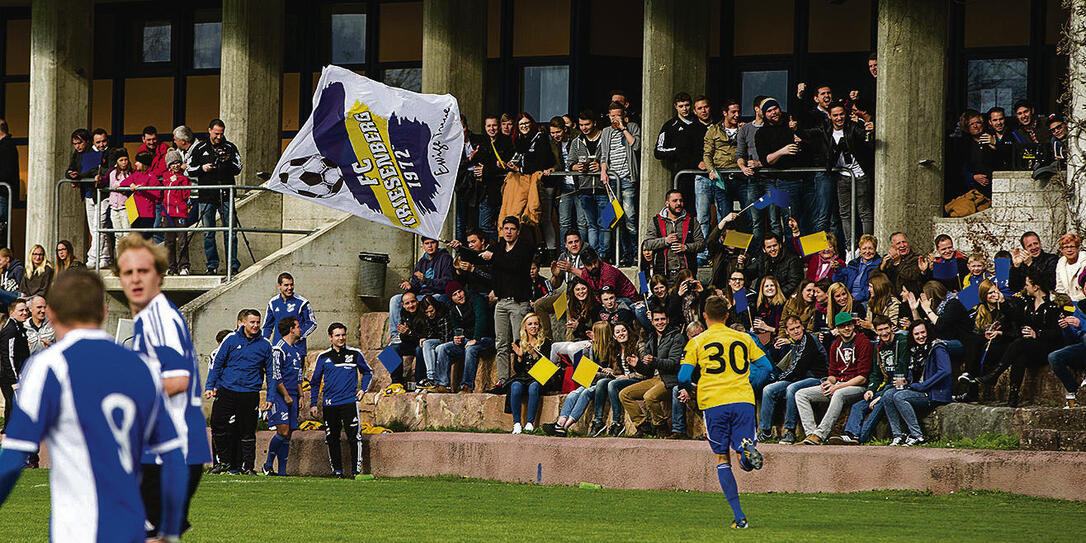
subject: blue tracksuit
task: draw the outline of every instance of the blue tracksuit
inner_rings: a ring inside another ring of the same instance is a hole
[[[281,338],[278,329],[278,322],[287,317],[293,317],[298,320],[301,330],[301,339],[295,345],[300,348],[303,358],[307,352],[306,337],[316,330],[317,326],[312,307],[309,301],[303,297],[295,294],[284,301],[282,295],[277,295],[269,301],[262,327],[262,335],[270,341],[272,345],[276,345]]]
[[[265,376],[272,370],[272,348],[270,343],[259,335],[251,338],[246,336],[243,330],[240,326],[236,331],[225,338],[219,347],[208,373],[208,378],[204,390],[210,390],[222,387],[235,392],[259,392],[264,384]]]
[[[333,347],[318,355],[311,380],[311,405],[316,407],[318,400],[318,393],[322,388],[323,406],[330,406],[354,403],[357,398],[359,374],[362,378],[361,390],[366,390],[372,378],[372,372],[361,351],[347,347],[340,350]]]
[[[299,341],[291,345],[281,338],[272,349],[272,366],[267,375],[267,388],[269,396],[273,395],[278,383],[282,382],[289,393],[297,398],[300,390],[301,372],[304,361],[304,350],[299,347]]]

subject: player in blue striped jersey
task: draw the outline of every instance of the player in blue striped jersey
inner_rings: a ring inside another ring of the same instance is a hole
[[[303,297],[294,293],[294,279],[290,273],[284,272],[278,276],[278,287],[281,293],[269,301],[262,327],[262,335],[269,340],[272,345],[276,345],[282,336],[278,328],[278,322],[287,317],[294,317],[300,325],[301,329],[300,339],[297,343],[304,359],[307,352],[306,338],[317,329],[317,324],[312,307],[309,301]]]
[[[140,492],[141,453],[147,450],[161,456],[160,526],[154,540],[179,541],[187,478],[182,440],[167,412],[158,375],[143,356],[117,344],[100,326],[105,314],[104,288],[100,278],[89,271],[73,270],[60,274],[51,289],[51,301],[46,313],[55,330],[57,343],[29,360],[21,379],[15,407],[0,454],[0,504],[8,497],[28,457],[44,438],[51,456],[50,489],[52,495],[51,540],[67,542],[114,541],[144,541],[146,514]]]
[[[165,250],[140,236],[128,236],[118,244],[117,273],[135,321],[132,348],[150,360],[152,370],[160,374],[168,413],[184,442],[182,447],[189,469],[189,484],[182,529],[189,529],[188,508],[203,473],[203,465],[212,460],[202,408],[200,373],[197,359],[187,323],[176,307],[160,290],[168,266]],[[144,465],[141,487],[148,510],[148,536],[157,532],[160,458],[146,450],[141,460]]]
[[[286,475],[286,470],[291,436],[293,431],[298,429],[298,414],[304,353],[298,346],[301,330],[298,320],[293,317],[287,317],[279,321],[278,326],[281,338],[272,349],[272,367],[267,377],[267,400],[263,408],[268,411],[268,424],[276,427],[276,433],[269,442],[267,459],[261,470],[264,475]],[[278,458],[278,472],[272,472],[272,462]]]
[[[361,351],[346,346],[346,325],[336,322],[329,326],[328,331],[332,347],[318,355],[311,381],[311,415],[317,417],[318,390],[323,397],[326,438],[331,466],[335,477],[353,478],[361,470],[361,442],[357,402],[368,388],[372,377],[372,372]],[[342,428],[350,444],[351,463],[348,469],[349,473],[344,475],[339,437]]]

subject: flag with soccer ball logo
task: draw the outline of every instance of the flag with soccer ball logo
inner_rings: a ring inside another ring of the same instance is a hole
[[[457,101],[452,95],[426,95],[388,86],[337,66],[327,66],[323,70],[313,98],[313,113],[283,153],[267,185],[272,189],[377,222],[437,239],[449,209],[464,143]]]

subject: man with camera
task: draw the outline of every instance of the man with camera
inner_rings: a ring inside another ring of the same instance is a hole
[[[221,119],[213,119],[209,124],[209,137],[207,141],[200,141],[194,144],[186,174],[191,179],[196,179],[199,186],[223,185],[235,185],[235,176],[239,174],[242,168],[240,153],[234,144],[226,140],[224,135],[225,125]],[[198,195],[202,227],[215,227],[215,214],[218,213],[224,227],[228,224],[231,204],[229,192],[224,190],[199,190]],[[215,232],[205,232],[204,245],[208,275],[218,275],[219,256],[216,245]],[[240,268],[240,263],[237,258],[237,238],[236,233],[231,238],[230,268],[235,274]]]

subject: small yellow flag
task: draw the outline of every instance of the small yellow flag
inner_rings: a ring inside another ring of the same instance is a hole
[[[827,236],[825,232],[818,232],[816,233],[807,235],[799,238],[800,247],[803,253],[803,256],[808,256],[825,249],[829,248]]]
[[[723,242],[724,245],[741,249],[746,250],[749,246],[753,238],[752,234],[745,233],[733,230],[730,230],[726,232]]]
[[[568,291],[564,290],[553,303],[554,314],[556,318],[560,318],[564,316],[567,310],[568,303],[567,292]]]
[[[595,376],[601,367],[588,357],[582,356],[572,376],[572,380],[576,383],[587,388],[591,386]]]
[[[614,219],[610,222],[609,228],[614,228],[618,223],[624,215],[624,211],[619,200],[617,198],[611,201],[611,205],[614,213]]]
[[[535,363],[529,371],[529,375],[538,381],[541,385],[545,385],[549,380],[559,369],[557,365],[556,365],[544,356]]]
[[[134,195],[126,199],[125,203],[125,207],[128,220],[130,225],[134,223],[140,217],[137,206],[134,200]]]

